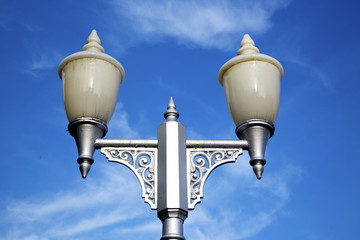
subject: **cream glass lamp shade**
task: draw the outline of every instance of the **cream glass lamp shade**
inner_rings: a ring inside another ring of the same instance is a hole
[[[280,63],[275,59],[264,54],[260,54],[253,41],[246,33],[241,43],[241,47],[238,52],[238,56],[233,58],[223,65],[219,72],[218,78],[221,85],[223,86],[228,107],[231,116],[236,126],[238,126],[245,121],[255,119],[265,120],[274,123],[276,119],[279,107],[280,95],[280,84],[283,74],[283,69]]]
[[[58,71],[59,75],[63,82],[63,97],[65,109],[69,123],[80,118],[93,118],[101,120],[107,125],[114,111],[118,95],[120,85],[123,81],[125,74],[123,68],[120,63],[110,56],[104,53],[104,50],[100,44],[100,40],[95,30],[93,30],[88,39],[86,44],[83,48],[83,52],[78,52],[67,57],[60,63]]]

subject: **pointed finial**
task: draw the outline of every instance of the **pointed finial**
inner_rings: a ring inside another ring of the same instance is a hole
[[[253,166],[253,170],[258,180],[261,180],[264,169],[263,163],[262,165],[260,162],[258,162],[254,165]]]
[[[97,34],[96,30],[92,30],[92,31],[87,40],[87,44],[83,46],[82,50],[85,51],[89,51],[104,52],[104,48],[100,45],[101,43],[101,41]]]
[[[241,42],[241,47],[238,51],[237,54],[239,55],[244,54],[255,53],[259,53],[259,49],[256,47],[254,42],[249,35],[250,34],[245,34]]]
[[[167,109],[167,110],[164,114],[164,119],[165,117],[166,121],[177,121],[178,117],[179,117],[179,113],[177,112],[175,104],[172,97],[171,96],[168,104]]]
[[[82,178],[86,178],[89,171],[90,171],[91,165],[88,161],[85,161],[81,162],[79,167],[82,177]]]

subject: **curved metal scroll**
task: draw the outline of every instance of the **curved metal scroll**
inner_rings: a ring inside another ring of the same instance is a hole
[[[189,186],[188,190],[189,198],[188,206],[189,210],[193,210],[196,204],[200,202],[203,197],[203,190],[205,182],[211,172],[217,167],[226,163],[235,162],[238,156],[242,154],[242,149],[187,149],[187,158],[190,162],[188,180]]]
[[[101,152],[107,157],[108,161],[112,162],[116,162],[124,165],[130,169],[135,174],[139,181],[141,185],[142,191],[142,198],[144,198],[144,201],[150,205],[151,209],[157,209],[157,199],[156,192],[157,194],[156,174],[157,170],[156,169],[155,159],[157,158],[157,148],[121,148],[121,149],[114,147],[105,147],[101,148]]]

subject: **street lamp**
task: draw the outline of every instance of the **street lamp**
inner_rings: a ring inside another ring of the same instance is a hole
[[[206,179],[215,168],[226,163],[235,162],[238,156],[242,154],[243,149],[248,150],[250,157],[250,163],[258,179],[261,178],[266,161],[264,156],[267,142],[274,132],[274,124],[279,107],[280,89],[280,82],[283,75],[283,69],[280,63],[273,58],[260,53],[250,36],[246,34],[243,39],[237,56],[225,63],[221,68],[218,75],[219,82],[223,86],[230,114],[236,126],[236,134],[240,140],[192,140],[186,139],[186,128],[177,120],[179,116],[174,102],[171,97],[164,115],[166,121],[158,126],[158,139],[103,139],[107,132],[107,125],[114,111],[119,89],[125,75],[124,70],[119,62],[105,53],[97,33],[93,30],[87,40],[87,44],[78,52],[67,57],[60,63],[58,72],[63,84],[63,94],[65,109],[69,121],[68,130],[75,139],[78,149],[79,156],[77,160],[83,179],[86,177],[94,161],[93,156],[95,149],[99,149],[105,154],[109,161],[121,163],[133,171],[140,183],[144,200],[153,210],[157,210],[159,218],[163,224],[162,239],[185,239],[183,235],[183,224],[190,210],[194,210],[196,204],[200,202],[203,197],[203,190]]]

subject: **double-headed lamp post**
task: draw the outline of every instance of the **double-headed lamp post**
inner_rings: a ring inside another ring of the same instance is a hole
[[[125,74],[122,65],[116,60],[105,53],[97,33],[93,30],[82,50],[65,58],[59,65],[58,72],[63,84],[63,94],[65,109],[69,121],[68,130],[75,139],[78,149],[79,156],[77,160],[83,179],[86,177],[94,161],[93,156],[95,149],[99,149],[105,154],[109,161],[121,163],[131,169],[138,179],[142,189],[142,196],[152,209],[157,211],[163,226],[161,239],[185,239],[183,235],[183,224],[190,210],[194,210],[195,206],[203,197],[204,183],[211,172],[217,167],[226,163],[235,162],[244,149],[248,151],[250,156],[250,163],[258,179],[261,178],[266,161],[264,156],[267,142],[274,132],[274,123],[278,112],[280,93],[280,82],[283,75],[283,68],[277,60],[271,57],[260,53],[250,36],[246,34],[243,39],[237,56],[225,63],[221,68],[218,75],[218,79],[225,92],[229,112],[236,126],[236,134],[240,140],[192,140],[186,139],[186,129],[178,120],[179,114],[171,97],[164,115],[166,120],[158,128],[158,139],[103,139],[107,132],[107,125],[114,111],[120,86],[124,79]]]

